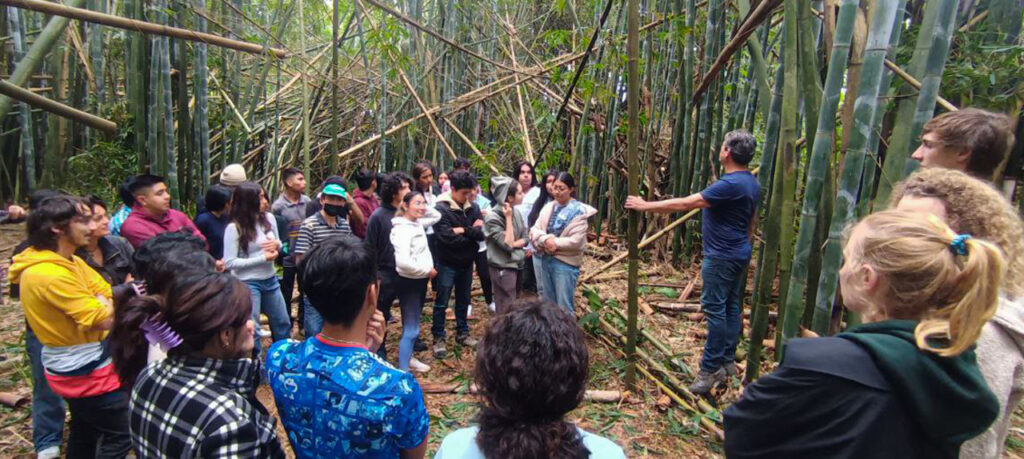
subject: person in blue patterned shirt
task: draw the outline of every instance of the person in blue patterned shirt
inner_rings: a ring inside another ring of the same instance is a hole
[[[429,422],[421,388],[411,374],[394,368],[374,353],[383,340],[384,316],[377,308],[376,260],[374,252],[352,235],[327,240],[313,248],[300,262],[305,296],[324,319],[322,332],[303,341],[287,340],[276,342],[268,351],[266,368],[280,416],[297,458],[341,457],[352,458],[422,458],[425,454]]]

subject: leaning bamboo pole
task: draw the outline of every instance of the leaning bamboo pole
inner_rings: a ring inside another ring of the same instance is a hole
[[[25,53],[24,57],[20,59],[7,79],[8,82],[18,87],[24,87],[31,76],[37,72],[43,64],[43,59],[53,48],[58,42],[69,21],[68,17],[54,16],[47,23],[44,29],[38,35],[33,43]],[[12,106],[13,101],[8,97],[0,97],[0,119],[5,119]],[[85,4],[85,0],[69,0],[68,5],[72,7],[79,7]]]
[[[278,58],[287,58],[289,53],[285,50],[276,48],[267,48],[262,45],[228,38],[213,34],[205,33],[116,16],[96,12],[85,9],[39,0],[0,0],[0,5],[6,5],[39,12],[128,30],[204,43],[254,54],[260,54],[269,53]]]
[[[14,85],[6,81],[0,81],[0,93],[13,99],[65,118],[107,133],[116,134],[117,130],[117,124],[113,122],[47,98],[25,89]],[[31,133],[24,133],[30,136]]]

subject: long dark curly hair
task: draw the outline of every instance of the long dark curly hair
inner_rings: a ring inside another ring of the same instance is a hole
[[[519,300],[506,312],[493,319],[485,332],[476,356],[474,378],[485,403],[478,416],[479,430],[476,441],[486,458],[589,458],[589,453],[576,426],[563,418],[583,401],[589,366],[589,355],[582,330],[565,309],[538,299]]]
[[[262,187],[254,182],[248,181],[239,185],[233,192],[231,200],[230,219],[236,226],[239,237],[239,253],[247,253],[249,244],[257,239],[257,231],[266,231],[270,229],[271,225],[265,213],[261,211],[261,201]]]

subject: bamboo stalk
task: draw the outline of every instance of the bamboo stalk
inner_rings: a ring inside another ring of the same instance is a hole
[[[458,156],[445,138],[443,134],[438,127],[434,118],[421,99],[412,85],[409,81],[405,73],[400,67],[395,67],[403,83],[415,100],[421,111],[426,118],[433,131],[447,151],[453,159],[457,158]]]
[[[458,126],[446,117],[441,117],[441,118],[471,150],[476,155],[486,164],[495,175],[500,175],[501,171],[482,153]]]
[[[13,99],[44,110],[51,113],[113,135],[117,132],[117,124],[113,122],[55,101],[14,85],[6,81],[0,81],[0,93]]]
[[[288,56],[287,50],[268,48],[258,44],[226,38],[221,36],[131,19],[96,12],[85,9],[39,0],[0,0],[0,5],[6,5],[53,15],[85,21],[138,32],[177,38],[196,42],[200,42],[254,54],[263,54],[268,52],[278,58],[284,58]],[[79,5],[85,2],[80,0]]]

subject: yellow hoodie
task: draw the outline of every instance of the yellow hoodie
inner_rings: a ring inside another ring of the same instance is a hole
[[[106,305],[96,297],[100,296],[110,299],[112,295],[111,286],[81,258],[74,256],[69,260],[51,250],[37,250],[31,247],[14,257],[11,269],[11,282],[20,285],[20,296],[26,319],[42,344],[52,347],[59,347],[99,342],[106,338],[108,331],[92,330],[96,325],[112,317],[113,313],[112,307]]]

